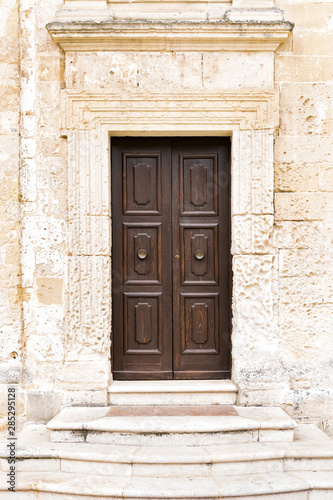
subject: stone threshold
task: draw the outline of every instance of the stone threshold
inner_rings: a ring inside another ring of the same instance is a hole
[[[162,380],[160,381],[114,381],[108,388],[110,405],[197,405],[218,404],[229,405],[235,404],[237,400],[237,386],[230,380]]]
[[[130,393],[134,392],[141,393],[143,392],[156,393],[196,392],[194,393],[210,392],[237,392],[237,387],[231,380],[226,379],[224,380],[163,380],[141,381],[115,381],[108,387],[108,392],[115,393],[125,392]]]

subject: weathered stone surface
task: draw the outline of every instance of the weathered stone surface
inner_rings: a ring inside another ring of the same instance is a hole
[[[307,220],[320,220],[331,219],[333,212],[333,199],[331,193],[311,192],[290,192],[286,193],[276,193],[275,198],[276,220],[280,221],[281,220],[300,221]]]
[[[105,405],[110,376],[111,288],[111,213],[109,159],[109,134],[138,135],[232,135],[231,198],[234,283],[233,290],[233,377],[239,385],[239,403],[287,405],[292,415],[318,419],[323,427],[332,431],[332,368],[330,364],[332,329],[333,161],[333,82],[332,31],[333,1],[261,0],[234,0],[233,9],[252,8],[246,15],[255,15],[255,9],[283,9],[285,19],[296,24],[292,37],[275,52],[259,50],[221,50],[165,51],[129,50],[62,53],[45,28],[63,6],[62,0],[12,0],[1,3],[0,74],[0,149],[1,173],[0,212],[0,355],[2,384],[18,379],[18,372],[9,377],[6,363],[12,358],[22,361],[21,390],[26,391],[26,408],[20,391],[20,414],[35,419],[48,417],[42,404],[55,413],[60,405]],[[117,20],[220,21],[232,2],[217,1],[201,2],[129,2],[124,0],[102,5]],[[275,87],[279,90],[280,105],[275,95]]]
[[[275,191],[298,192],[298,191],[305,192],[315,192],[319,191],[320,173],[321,166],[318,164],[305,165],[303,164],[299,165],[295,164],[287,165],[289,164],[276,164],[274,172],[275,174]]]
[[[332,249],[319,251],[312,249],[298,249],[296,250],[281,250],[279,254],[280,258],[279,268],[281,278],[287,277],[306,276],[316,275],[317,276],[327,276],[327,277],[333,273],[333,256]]]
[[[232,153],[233,168],[232,177],[232,190],[231,194],[232,212],[233,215],[246,215],[251,214],[260,215],[273,214],[273,171],[272,167],[273,157],[273,136],[271,132],[266,130],[259,130],[257,131],[247,131],[235,132],[233,136]]]
[[[60,392],[48,391],[33,391],[31,390],[27,392],[26,398],[27,400],[26,405],[27,419],[32,420],[36,422],[47,422],[57,414],[60,410],[61,405],[62,401],[62,395]]]
[[[242,390],[248,387],[252,378],[257,390],[259,381],[269,381],[270,387],[274,387],[276,379],[280,379],[283,372],[279,355],[279,330],[277,320],[278,288],[278,269],[276,257],[269,255],[255,255],[251,256],[235,256],[233,260],[234,292],[233,315],[233,357],[238,360],[234,368],[234,374],[235,380]]]
[[[233,255],[242,254],[259,254],[274,253],[274,249],[272,245],[273,225],[274,217],[270,215],[257,216],[253,215],[237,216],[235,215],[232,220],[233,243],[232,251]]]
[[[110,257],[88,256],[69,259],[69,279],[67,305],[68,309],[65,347],[67,359],[73,361],[81,359],[108,359],[110,347],[111,297],[111,264]]]
[[[11,359],[9,362],[0,364],[0,383],[11,385],[12,384],[19,384],[21,376],[22,366],[21,362],[14,359]]]
[[[288,248],[292,249],[305,248],[320,248],[324,246],[323,239],[323,224],[318,221],[285,221],[277,221],[274,226],[274,243],[277,248]]]
[[[68,362],[63,365],[61,371],[58,372],[56,376],[56,387],[62,389],[73,391],[81,390],[82,391],[100,391],[108,387],[110,380],[110,366],[108,361],[92,361],[90,362],[87,361],[83,362]]]

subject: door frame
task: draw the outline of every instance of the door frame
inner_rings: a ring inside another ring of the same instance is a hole
[[[232,145],[231,160],[231,235],[233,282],[232,305],[232,380],[248,394],[252,387],[249,378],[261,372],[263,363],[268,366],[279,366],[279,350],[276,306],[278,302],[278,265],[272,239],[274,220],[273,195],[273,153],[274,135],[279,125],[278,90],[244,90],[172,92],[128,92],[125,99],[123,92],[89,92],[67,89],[62,93],[63,129],[68,142],[69,250],[67,265],[68,285],[66,289],[66,361],[63,374],[80,373],[75,379],[76,390],[86,394],[87,384],[81,374],[87,368],[99,376],[89,383],[89,390],[104,391],[100,401],[108,402],[107,389],[112,382],[110,352],[111,312],[111,265],[110,136],[231,136]],[[266,394],[271,393],[273,387],[280,391],[280,380],[271,382]],[[274,339],[268,346],[259,339]],[[263,313],[258,315],[258,303]],[[253,390],[258,394],[257,383]]]

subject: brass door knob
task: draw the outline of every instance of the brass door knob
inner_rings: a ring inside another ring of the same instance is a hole
[[[197,250],[196,250],[194,255],[197,260],[202,260],[205,256],[205,254],[203,250],[199,249]]]
[[[139,249],[137,253],[137,257],[140,259],[144,259],[146,258],[148,254],[146,250],[144,249]]]

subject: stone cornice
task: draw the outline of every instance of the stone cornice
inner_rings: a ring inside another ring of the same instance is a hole
[[[84,21],[82,22],[53,22],[48,24],[47,28],[54,40],[64,51],[88,51],[109,50],[156,51],[171,50],[194,51],[216,51],[220,50],[237,51],[275,51],[282,42],[286,41],[294,25],[288,22],[257,22],[243,23],[223,21],[215,22],[144,22],[140,21],[126,22],[109,22]]]

